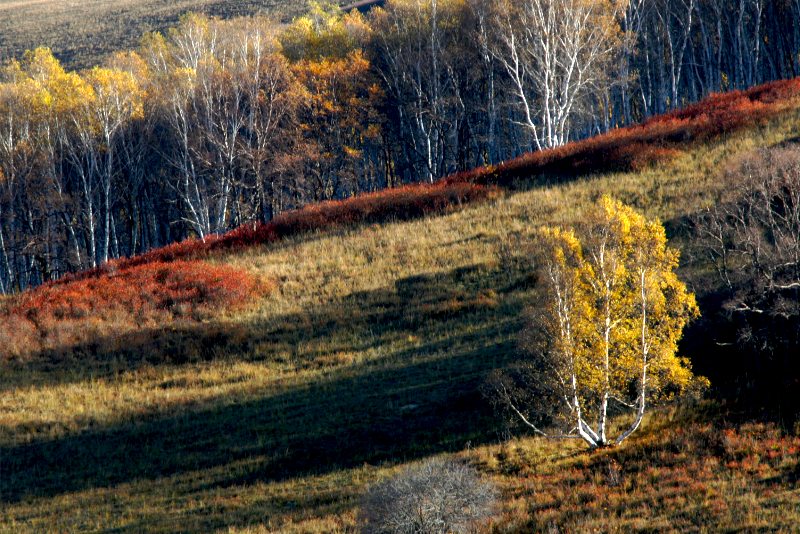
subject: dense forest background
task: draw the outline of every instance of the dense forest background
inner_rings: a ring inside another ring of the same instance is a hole
[[[431,182],[454,172],[495,164],[529,151],[551,148],[680,107],[713,92],[745,88],[764,81],[797,76],[800,65],[800,0],[526,0],[522,2],[478,0],[392,0],[367,14],[343,13],[335,6],[318,6],[286,27],[262,16],[224,20],[190,14],[166,34],[146,34],[138,50],[115,54],[102,66],[78,72],[66,71],[47,49],[37,49],[5,64],[0,75],[0,292],[14,292],[119,257],[132,255],[189,237],[203,238],[316,201],[337,199],[412,182]]]

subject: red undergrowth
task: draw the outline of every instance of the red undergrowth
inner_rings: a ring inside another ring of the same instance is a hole
[[[163,327],[177,321],[201,321],[219,307],[230,308],[243,304],[252,293],[268,290],[247,273],[232,267],[215,265],[199,261],[176,261],[171,263],[155,262],[119,269],[112,266],[79,279],[49,283],[11,298],[0,316],[0,347],[5,358],[22,357],[45,350],[56,350],[91,341],[94,338],[111,336],[142,327]]]
[[[207,236],[205,240],[191,239],[156,249],[132,258],[114,260],[97,269],[65,276],[62,281],[72,281],[95,276],[109,270],[122,269],[154,262],[171,262],[183,259],[208,257],[213,254],[241,251],[257,245],[268,244],[305,233],[343,227],[356,224],[410,219],[443,212],[476,201],[492,197],[494,189],[482,185],[465,183],[451,184],[442,182],[435,184],[414,184],[361,195],[342,200],[316,203],[303,208],[282,213],[269,223],[247,224],[225,234]]]
[[[154,314],[185,314],[219,305],[243,301],[255,286],[254,280],[242,271],[226,266],[211,265],[203,262],[177,261],[171,263],[155,262],[119,270],[109,269],[101,276],[88,277],[78,280],[48,284],[22,294],[10,308],[9,313],[28,318],[35,323],[52,319],[78,319],[94,314],[126,313],[136,317],[142,317]]]
[[[691,143],[707,140],[748,127],[761,124],[796,105],[800,96],[800,77],[790,80],[776,81],[746,90],[711,95],[704,100],[680,110],[654,117],[641,124],[617,129],[604,134],[553,149],[529,153],[499,165],[483,167],[449,176],[445,181],[450,184],[469,183],[511,186],[515,180],[540,175],[567,176],[605,172],[638,170],[673,158]]]

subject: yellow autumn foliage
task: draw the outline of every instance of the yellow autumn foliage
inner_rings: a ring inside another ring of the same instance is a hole
[[[663,224],[656,220],[648,220],[626,205],[605,195],[589,216],[586,230],[579,236],[573,229],[545,228],[540,229],[540,278],[544,291],[544,307],[532,328],[541,329],[546,335],[548,378],[565,402],[561,420],[595,447],[621,441],[638,427],[649,402],[666,398],[692,387],[706,385],[707,381],[692,374],[687,360],[676,355],[684,326],[699,313],[695,298],[676,274],[680,253],[668,244]],[[630,428],[614,440],[607,436],[606,422],[612,405],[633,409],[636,417]],[[588,421],[598,421],[595,430]]]

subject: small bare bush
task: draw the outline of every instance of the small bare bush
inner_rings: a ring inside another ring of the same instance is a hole
[[[369,489],[362,502],[361,517],[362,532],[373,534],[437,534],[474,532],[480,524],[491,517],[496,507],[497,491],[493,484],[482,480],[476,470],[461,462],[453,460],[431,459],[420,465],[408,469],[398,475],[378,483]]]

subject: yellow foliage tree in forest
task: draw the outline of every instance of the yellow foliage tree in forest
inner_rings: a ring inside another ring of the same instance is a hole
[[[344,14],[337,4],[332,2],[311,2],[309,11],[306,15],[296,18],[280,35],[283,53],[290,61],[309,60],[317,60],[327,58],[342,59],[363,45],[371,31],[370,26],[357,9]]]
[[[542,228],[539,233],[538,250],[542,299],[523,335],[524,345],[532,357],[526,363],[496,377],[495,387],[500,399],[537,434],[552,437],[584,439],[592,448],[619,444],[639,428],[649,404],[654,400],[663,400],[685,390],[706,385],[707,381],[692,374],[688,361],[676,355],[684,325],[699,314],[694,296],[676,276],[679,252],[668,246],[664,229],[660,221],[647,219],[621,203],[604,196],[590,217],[587,231],[580,238],[572,229]],[[632,421],[613,438],[608,435],[608,416],[632,411]],[[545,425],[561,427],[560,432],[544,431]]]
[[[372,65],[362,49],[370,30],[366,21],[358,11],[344,14],[334,3],[321,4],[314,2],[308,15],[297,19],[281,33],[282,52],[292,63],[292,73],[306,91],[298,115],[298,130],[301,134],[294,151],[307,187],[309,199],[317,201],[350,196],[360,190],[370,190],[381,170],[375,158],[370,158],[368,147],[375,147],[381,132],[381,120],[379,109],[382,93],[372,70]]]

